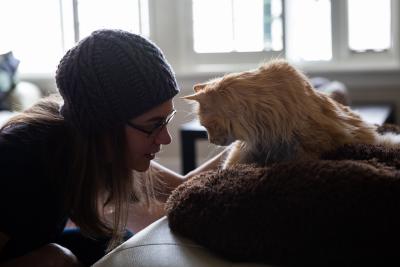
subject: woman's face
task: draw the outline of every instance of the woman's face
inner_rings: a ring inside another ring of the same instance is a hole
[[[141,115],[130,120],[125,127],[128,149],[127,150],[127,163],[129,168],[138,171],[145,171],[150,167],[150,162],[160,150],[162,145],[168,145],[172,140],[167,128],[167,124],[175,112],[172,100],[168,100],[162,104]]]

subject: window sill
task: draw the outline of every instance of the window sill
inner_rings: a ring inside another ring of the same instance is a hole
[[[337,80],[343,82],[348,88],[353,89],[380,88],[400,88],[400,64],[393,60],[391,61],[376,63],[376,61],[339,63],[327,62],[317,62],[304,64],[298,63],[292,63],[304,72],[309,77],[321,76],[333,80]],[[193,67],[182,68],[175,68],[178,79],[181,85],[182,89],[192,88],[194,84],[204,82],[216,77],[220,77],[227,73],[244,71],[257,68],[260,64],[204,64]]]
[[[365,62],[348,62],[344,63],[334,62],[292,62],[292,64],[305,72],[314,74],[323,73],[368,73],[372,72],[377,73],[385,72],[383,73],[400,72],[400,61],[391,60],[391,61],[372,63],[371,61]],[[200,64],[193,66],[188,66],[176,69],[177,76],[184,78],[192,78],[204,76],[210,76],[221,75],[227,73],[244,71],[254,69],[261,65],[262,61],[260,63],[248,64]]]

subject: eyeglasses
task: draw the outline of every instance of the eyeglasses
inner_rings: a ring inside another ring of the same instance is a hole
[[[173,110],[165,119],[158,122],[154,125],[150,127],[145,127],[136,125],[128,121],[127,124],[129,126],[146,134],[147,134],[148,137],[158,135],[162,130],[173,118],[176,112],[176,110]]]

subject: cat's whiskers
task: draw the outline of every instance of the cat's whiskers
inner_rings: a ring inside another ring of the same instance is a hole
[[[194,118],[191,120],[197,119],[195,118],[199,115],[198,114],[196,111],[192,110],[188,111],[188,110],[181,109],[180,111],[179,109],[179,113],[184,114],[184,118],[186,119],[186,118],[190,117]]]

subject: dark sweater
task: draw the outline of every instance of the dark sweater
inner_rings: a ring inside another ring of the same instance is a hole
[[[45,244],[52,242],[62,233],[68,216],[63,203],[64,189],[59,178],[65,176],[52,175],[51,168],[55,162],[64,162],[66,155],[55,155],[52,149],[58,145],[64,143],[65,136],[60,126],[49,126],[19,125],[7,129],[0,132],[0,230],[10,238],[0,256],[0,262],[26,253]]]

